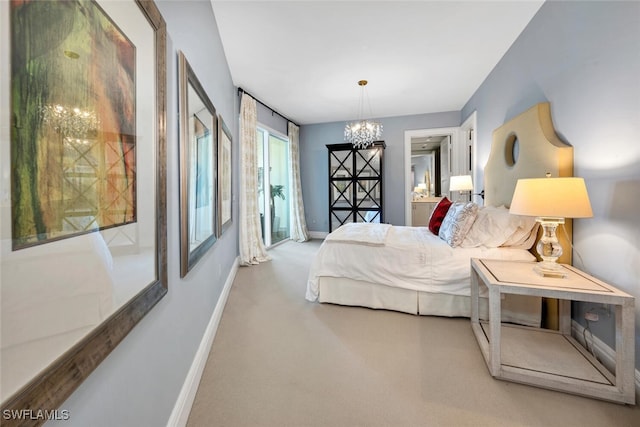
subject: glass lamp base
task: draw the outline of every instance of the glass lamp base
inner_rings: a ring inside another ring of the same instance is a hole
[[[560,278],[566,278],[567,274],[565,270],[558,264],[554,262],[541,261],[536,264],[533,269],[537,274],[543,277]]]
[[[542,260],[534,266],[534,271],[538,274],[544,277],[549,277],[562,278],[567,277],[566,271],[555,261],[563,254],[563,249],[557,238],[556,233],[556,229],[560,224],[564,224],[564,218],[555,218],[539,217],[535,219],[542,224],[543,231],[542,236],[535,247]]]

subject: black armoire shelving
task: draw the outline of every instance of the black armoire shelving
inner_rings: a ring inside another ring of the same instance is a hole
[[[329,160],[329,228],[332,232],[341,225],[352,222],[370,222],[383,223],[383,155],[385,147],[384,141],[377,141],[365,149],[355,149],[350,143],[333,144],[327,145]]]

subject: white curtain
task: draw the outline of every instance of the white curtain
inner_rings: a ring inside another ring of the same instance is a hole
[[[257,114],[256,101],[244,92],[241,99],[240,116],[240,190],[239,213],[239,236],[240,264],[245,266],[259,263],[271,259],[267,253],[261,235],[258,201],[257,143],[256,138]]]
[[[292,122],[288,122],[288,133],[290,144],[290,150],[289,163],[291,174],[291,197],[292,201],[291,206],[291,239],[297,242],[303,242],[309,240],[309,237],[304,212],[304,207],[302,195],[300,175],[299,144],[299,127]]]

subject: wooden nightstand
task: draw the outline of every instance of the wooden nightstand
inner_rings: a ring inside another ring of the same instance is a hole
[[[634,343],[635,338],[634,297],[627,294],[571,266],[563,265],[567,273],[567,278],[550,278],[537,275],[532,268],[535,263],[525,262],[471,259],[471,325],[491,375],[496,378],[622,403],[635,404],[634,373]],[[614,376],[571,336],[570,301],[582,301],[615,305],[616,339],[616,367]],[[560,331],[501,324],[501,294],[514,294],[556,298],[560,300]],[[479,320],[479,297],[480,287],[488,288],[489,308],[489,322]]]

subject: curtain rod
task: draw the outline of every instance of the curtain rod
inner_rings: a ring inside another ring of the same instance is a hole
[[[299,125],[280,113],[272,108],[271,107],[260,100],[247,91],[240,87],[238,87],[238,93],[239,97],[242,93],[245,93],[253,98],[254,100],[268,109],[273,113],[277,114],[277,115],[299,127],[301,127]]]

